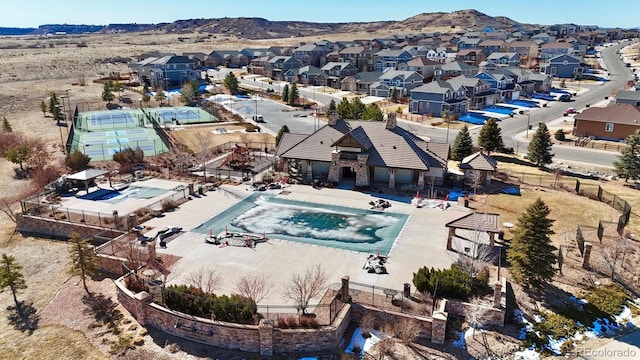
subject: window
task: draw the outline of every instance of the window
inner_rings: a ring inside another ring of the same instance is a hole
[[[569,61],[568,63],[568,60],[564,60],[563,62],[563,66],[564,64],[565,66],[568,65]]]
[[[424,110],[429,109],[430,105],[430,104],[429,102],[425,102],[424,105],[424,109],[426,109]]]
[[[614,128],[614,124],[612,123],[606,123],[605,126],[605,132],[613,132]]]

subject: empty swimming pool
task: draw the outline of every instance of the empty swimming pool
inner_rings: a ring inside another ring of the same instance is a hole
[[[369,253],[378,253],[388,255],[394,242],[407,220],[408,215],[346,207],[305,202],[256,193],[246,198],[192,230],[192,231],[207,235],[210,231],[216,234],[225,230],[236,232],[245,232],[259,234],[266,233],[267,237],[316,245]]]

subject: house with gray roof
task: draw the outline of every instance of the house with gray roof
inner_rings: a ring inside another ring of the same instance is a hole
[[[487,68],[489,65],[493,65],[493,67],[516,67],[520,65],[520,57],[518,53],[514,52],[493,52],[488,56],[486,60],[487,64]]]
[[[330,114],[328,124],[302,139],[299,135],[293,134],[296,138],[289,142],[291,134],[285,132],[276,153],[287,166],[298,166],[293,172],[302,175],[307,182],[319,179],[340,183],[346,181],[354,181],[357,187],[366,187],[376,184],[390,188],[396,188],[406,184],[412,184],[421,189],[429,182],[439,185],[443,183],[447,168],[449,144],[428,142],[397,125],[395,113],[391,113],[385,122],[338,119],[337,114]]]
[[[425,79],[433,77],[436,67],[440,65],[440,64],[434,61],[430,60],[425,57],[415,57],[406,63],[402,63],[398,65],[398,70],[413,71],[421,75]]]
[[[324,63],[323,57],[330,52],[332,51],[324,47],[313,44],[305,44],[298,47],[293,50],[293,57],[300,62],[302,66],[311,65],[318,67],[322,67]]]
[[[457,76],[462,75],[476,75],[480,69],[478,67],[467,64],[461,61],[453,61],[440,66],[435,69],[434,78],[439,80]]]
[[[358,73],[358,69],[349,62],[330,62],[321,68],[321,70],[327,82],[325,86],[329,86],[333,88],[340,88],[341,80],[348,76],[352,76]]]
[[[354,66],[360,71],[369,71],[373,69],[373,59],[374,55],[373,51],[369,49],[362,46],[352,46],[343,49],[339,51],[338,57],[340,61],[345,62],[349,62]]]
[[[379,81],[379,77],[384,73],[380,72],[360,72],[353,76],[348,76],[341,80],[341,89],[347,91],[355,92],[363,94],[369,94],[371,85]]]
[[[410,60],[414,57],[409,52],[404,50],[399,50],[385,49],[380,51],[375,54],[374,71],[383,71],[386,69],[396,69],[399,64]]]
[[[616,104],[629,104],[633,106],[640,107],[640,91],[636,90],[619,90],[616,95]]]
[[[280,80],[284,79],[284,75],[287,71],[291,69],[295,69],[299,68],[303,66],[299,61],[291,56],[275,56],[268,60],[265,70],[264,75],[276,80]]]
[[[237,50],[213,50],[209,55],[209,56],[213,62],[214,66],[222,66],[234,68],[239,68],[248,65],[250,60],[248,56]]]
[[[464,171],[464,176],[465,182],[480,185],[490,185],[492,174],[497,171],[497,161],[482,151],[479,151],[464,158],[460,163],[459,168]]]
[[[409,113],[440,117],[447,115],[462,115],[467,112],[469,99],[466,96],[466,90],[462,85],[454,88],[455,84],[440,80],[435,80],[431,82],[418,87],[410,91],[409,108]]]
[[[481,109],[486,106],[495,104],[496,100],[496,96],[495,91],[491,89],[491,84],[485,81],[469,75],[460,75],[456,77],[448,79],[447,83],[451,84],[454,89],[461,88],[461,87],[465,89],[465,94],[468,99],[468,109]]]
[[[152,87],[160,87],[166,90],[183,86],[187,82],[192,80],[200,81],[199,72],[195,70],[195,65],[193,61],[186,56],[169,55],[159,58],[151,57],[139,62],[130,65],[132,72],[136,73],[141,82]]]
[[[423,84],[423,77],[414,71],[388,70],[381,75],[378,82],[371,85],[370,90],[370,95],[387,98],[392,97],[394,91],[397,98],[408,96],[410,90]]]

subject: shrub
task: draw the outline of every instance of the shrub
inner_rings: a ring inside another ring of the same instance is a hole
[[[483,283],[488,284],[490,276],[490,271],[488,266],[485,266],[480,270],[476,276],[476,280],[477,280]]]
[[[247,124],[246,126],[245,124],[245,131],[248,132],[259,132],[259,127],[255,125],[251,124]]]
[[[609,284],[593,288],[585,297],[588,303],[596,307],[601,311],[605,313],[610,317],[619,314],[623,309],[628,298],[623,288],[616,284]]]
[[[562,129],[558,129],[554,134],[554,138],[559,141],[564,141],[566,138],[564,133]]]
[[[71,170],[76,171],[84,170],[92,159],[88,156],[77,150],[76,151],[67,155],[65,159],[65,163]]]
[[[445,270],[424,267],[420,268],[417,273],[414,273],[413,282],[419,292],[428,292],[432,294],[437,290],[436,296],[449,297],[464,299],[471,293],[471,286],[467,274],[460,270],[456,264],[452,264],[450,269],[443,269]]]
[[[215,320],[239,323],[252,323],[254,314],[258,311],[255,303],[247,298],[236,294],[229,296],[225,295],[217,296],[214,294],[207,294],[201,289],[197,287],[184,285],[170,285],[163,293],[163,299],[168,308],[191,315],[206,318],[214,318]]]
[[[316,318],[308,316],[302,316],[299,322],[301,327],[315,329],[319,327],[319,324]]]

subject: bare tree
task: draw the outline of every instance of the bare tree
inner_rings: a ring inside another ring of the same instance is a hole
[[[208,294],[212,294],[217,290],[221,288],[223,282],[222,277],[215,269],[207,268],[203,266],[198,269],[189,273],[186,278],[186,282],[191,285],[200,289],[204,292]]]
[[[235,291],[240,294],[250,299],[256,304],[262,301],[270,292],[272,285],[267,274],[250,274],[239,277],[235,284]]]
[[[201,131],[196,133],[195,136],[200,152],[200,161],[203,167],[205,182],[206,180],[206,163],[209,153],[211,147],[212,139],[212,133],[208,132]]]
[[[318,296],[326,287],[328,277],[320,264],[317,264],[316,266],[308,268],[303,275],[297,274],[292,275],[290,281],[282,287],[281,291],[283,296],[295,302],[299,310],[305,315],[310,300]]]
[[[251,143],[251,139],[252,137],[250,134],[246,133],[241,133],[240,135],[240,139],[247,149],[248,148],[249,148]]]
[[[369,337],[371,332],[374,328],[375,317],[370,313],[372,312],[366,312],[362,317],[359,323],[362,331],[363,336],[368,337]]]
[[[395,358],[392,356],[395,345],[394,339],[390,338],[391,337],[380,340],[375,346],[378,351],[378,359],[380,360],[384,360],[388,357],[392,359]]]
[[[611,244],[607,246],[600,246],[601,251],[600,254],[604,261],[606,266],[610,272],[610,278],[614,281],[619,265],[624,261],[626,250],[627,252],[627,246],[622,238],[618,238]]]
[[[488,311],[488,307],[482,306],[481,299],[478,297],[473,297],[467,302],[471,305],[465,308],[465,317],[467,322],[473,329],[473,336],[475,339],[475,330],[483,328],[485,317]]]

